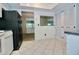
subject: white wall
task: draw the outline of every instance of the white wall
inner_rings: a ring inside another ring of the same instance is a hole
[[[40,26],[38,27],[36,27],[35,30],[35,40],[40,40],[51,39],[55,38],[56,34],[56,31],[55,26],[42,26],[44,27]],[[46,37],[45,35],[46,33]]]
[[[57,8],[55,10],[57,10],[55,11],[55,15],[56,15],[56,21],[57,21],[57,25],[58,27],[61,27],[62,25],[61,22],[60,23],[61,19],[60,16],[62,12],[64,12],[64,24],[63,24],[64,25],[64,29],[65,31],[70,31],[72,29],[73,32],[73,26],[74,26],[74,18],[73,18],[74,17],[74,8],[73,8],[73,4],[63,4],[61,7],[60,6],[58,6],[58,9]],[[60,8],[59,8],[60,7]]]
[[[21,9],[17,9],[12,7],[10,4],[6,3],[1,3],[2,8],[4,8],[6,10],[17,10],[20,15],[21,15]]]
[[[54,37],[56,33],[55,26],[44,26],[38,26],[38,23],[40,25],[40,16],[54,16],[54,12],[50,11],[52,10],[42,9],[34,8],[36,9],[31,8],[33,9],[28,8],[24,9],[12,8],[10,4],[4,4],[5,7],[9,10],[18,10],[19,12],[23,11],[34,12],[34,16],[35,28],[35,40],[39,40],[42,39],[38,37],[41,37],[42,34],[44,38],[45,37],[44,34],[46,33],[47,34],[46,37],[49,38],[53,38]],[[56,22],[54,18],[54,24],[55,25],[57,24],[55,22]],[[40,30],[39,31],[39,29],[40,29]],[[41,32],[40,33],[40,31],[41,31]]]
[[[2,3],[2,8],[4,8],[6,10],[17,10],[17,11],[21,16],[21,9],[13,8],[15,7],[11,6],[13,4],[6,3]],[[16,4],[15,6],[17,6]]]
[[[60,15],[63,10],[64,14],[64,19],[63,17],[64,21],[63,24],[64,22],[63,30],[65,31],[78,32],[79,32],[79,19],[78,21],[79,16],[78,18],[79,10],[78,12],[79,8],[78,6],[76,7],[73,6],[75,5],[76,6],[75,2],[74,4],[72,3],[70,4],[60,4],[57,6],[55,6],[57,7],[52,10],[55,12],[55,16],[57,28],[62,28],[62,25],[60,21],[61,21],[61,19]],[[77,12],[76,10],[77,7]],[[75,25],[75,29],[74,27]],[[78,5],[78,4],[77,3],[77,5]],[[77,17],[76,18],[76,16],[77,16]]]
[[[40,26],[40,16],[54,16],[54,12],[50,11],[52,10],[40,9],[31,9],[33,10],[29,9],[24,10],[26,9],[22,9],[22,11],[30,12],[34,12],[34,19],[35,27],[34,25],[35,29],[34,31],[35,33],[35,40],[49,39],[54,38],[55,38],[56,32],[55,26]],[[56,26],[56,22],[54,18],[54,23]],[[38,25],[39,23],[39,27]],[[46,37],[45,35],[46,33]]]
[[[5,5],[1,3],[0,4],[0,17],[2,17],[2,8],[7,9],[8,9],[7,5]]]
[[[0,3],[0,17],[2,17],[2,5]]]
[[[22,16],[21,18],[22,22],[22,30],[23,34],[26,34],[26,24],[25,26],[26,22],[25,17]]]
[[[33,11],[35,12],[34,15],[35,20],[34,18],[35,24],[35,40],[50,39],[55,38],[56,32],[55,26],[40,26],[40,16],[54,16],[54,13],[52,11],[48,10],[42,10],[38,9],[40,10],[37,9]],[[39,23],[39,27],[38,25]],[[46,33],[46,37],[45,35]],[[54,18],[54,20],[55,20],[55,19]]]
[[[2,17],[2,8],[6,9],[7,11],[9,9],[7,4],[0,3],[0,17]]]

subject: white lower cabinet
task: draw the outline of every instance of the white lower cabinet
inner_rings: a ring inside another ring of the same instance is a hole
[[[7,55],[11,54],[11,53],[13,50],[13,36],[12,32],[9,31],[7,32],[2,35],[0,35],[0,55]]]
[[[51,39],[55,38],[56,34],[56,30],[54,26],[41,26],[35,29],[35,40],[42,40]]]
[[[67,55],[75,55],[79,54],[79,35],[66,34],[66,38],[67,46],[66,47]]]

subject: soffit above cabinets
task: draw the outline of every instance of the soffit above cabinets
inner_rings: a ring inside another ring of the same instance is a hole
[[[25,9],[30,8],[31,9],[35,8],[46,9],[52,9],[57,5],[59,4],[57,3],[2,3],[9,9]]]
[[[20,5],[19,3],[20,7],[29,7],[38,8],[47,9],[51,9],[55,7],[55,6],[59,4],[57,3],[20,3]]]

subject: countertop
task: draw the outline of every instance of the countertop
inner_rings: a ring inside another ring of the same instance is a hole
[[[79,35],[79,32],[76,32],[64,31],[65,34],[77,35]]]
[[[7,36],[12,34],[12,31],[0,31],[0,37],[2,37]]]

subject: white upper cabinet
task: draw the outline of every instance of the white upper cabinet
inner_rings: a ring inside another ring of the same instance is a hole
[[[57,18],[58,19],[57,22],[57,26],[61,28],[64,28],[64,11],[60,11],[62,12],[58,13]]]
[[[2,7],[0,3],[0,17],[2,17]]]
[[[64,31],[78,32],[79,32],[79,6],[78,8],[79,4],[67,4],[69,5],[66,4],[65,8],[64,5],[61,9],[60,7],[56,12],[56,16],[55,14],[56,18],[56,20],[57,22],[56,21],[57,26],[64,29]],[[62,11],[63,11],[63,12],[62,13]]]
[[[77,4],[76,7],[76,12],[75,10],[76,14],[75,13],[76,17],[75,15],[76,18],[74,19],[78,20],[76,22],[77,26],[76,24],[77,30],[78,33],[79,31],[79,4]]]
[[[70,6],[66,8],[65,13],[65,31],[75,31],[76,30],[75,27],[76,27],[75,20],[75,9],[74,5],[70,5]]]
[[[66,30],[75,32],[79,32],[79,4],[71,4],[66,11],[67,11],[67,13],[65,17],[66,29]]]

